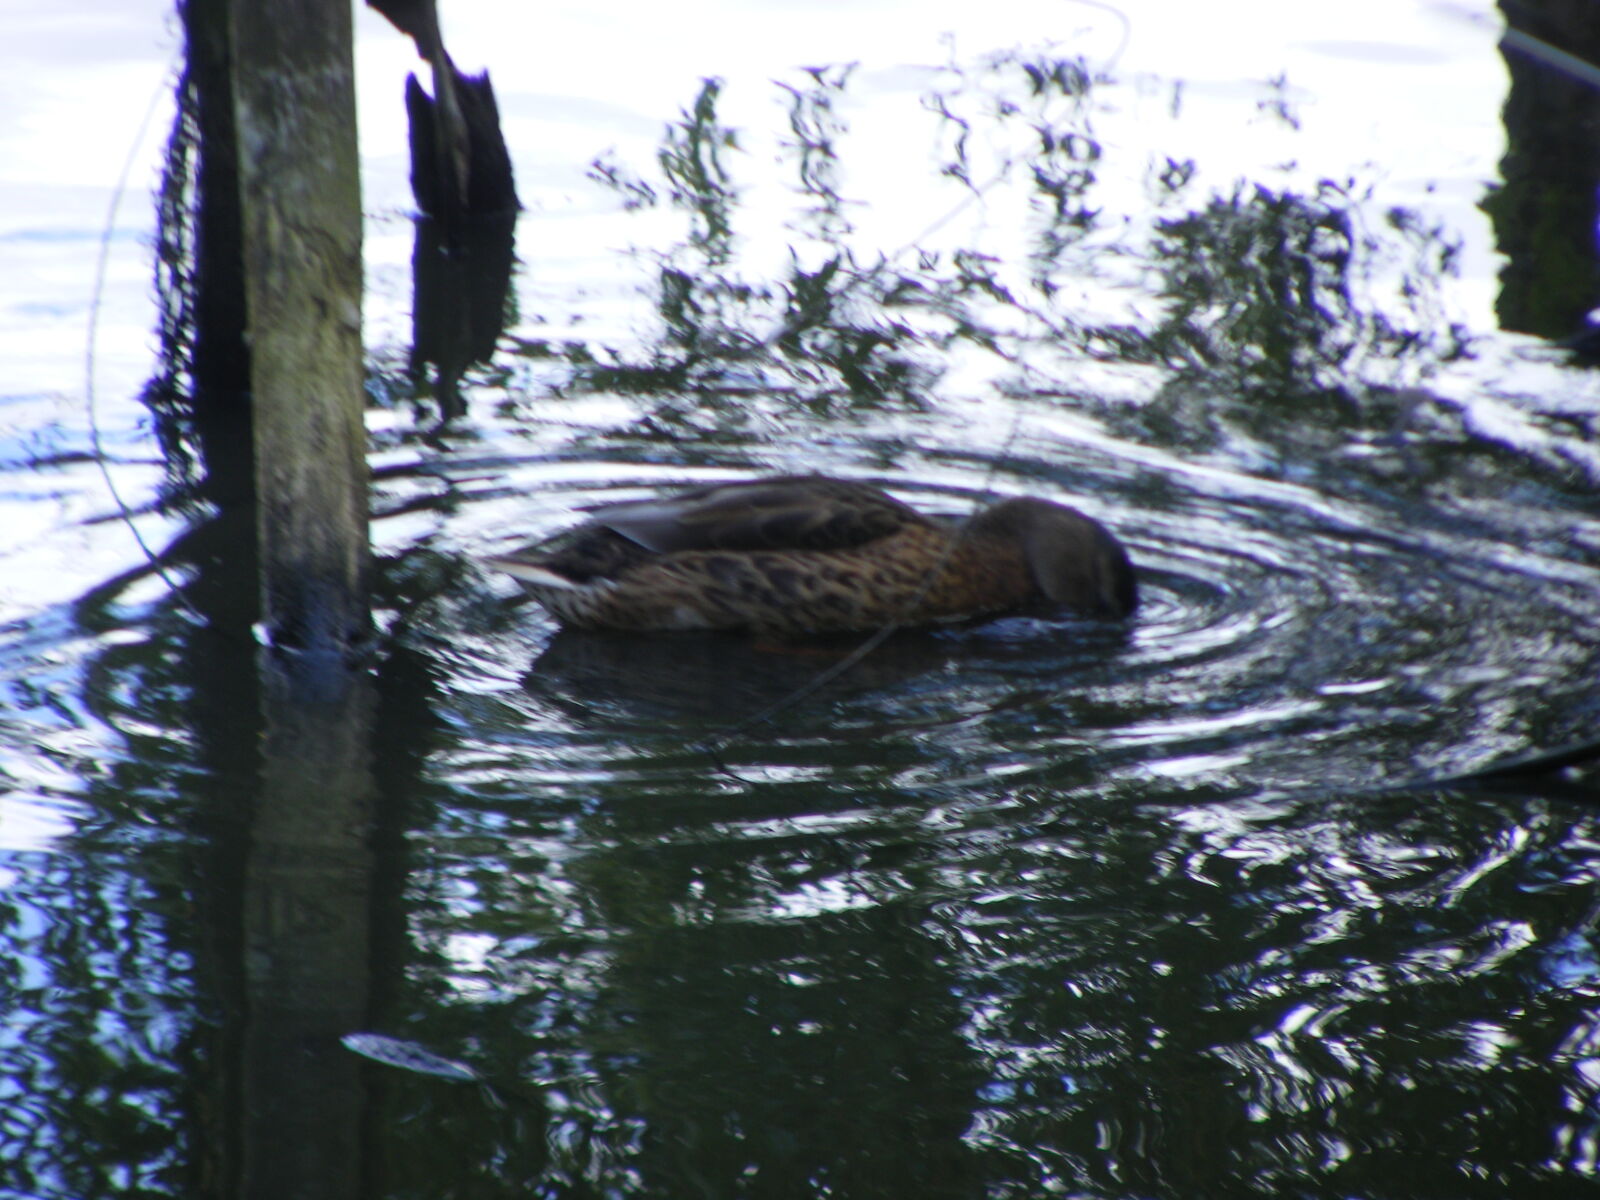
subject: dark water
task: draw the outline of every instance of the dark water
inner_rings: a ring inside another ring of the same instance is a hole
[[[1240,172],[1187,103],[1316,158],[1284,81],[1222,93],[1023,51],[986,59],[918,75],[925,127],[892,107],[916,89],[871,68],[794,73],[744,139],[775,136],[792,184],[773,208],[716,164],[732,99],[689,81],[650,126],[653,150],[603,158],[573,209],[551,198],[574,183],[524,159],[512,319],[492,358],[463,372],[464,416],[441,427],[432,379],[409,378],[409,220],[390,214],[397,172],[372,165],[371,417],[382,652],[357,684],[292,704],[252,638],[238,514],[220,513],[129,417],[137,386],[113,398],[110,455],[167,572],[158,576],[105,513],[74,416],[6,441],[7,510],[47,529],[17,538],[0,665],[0,1197],[185,1196],[1491,1197],[1588,1195],[1600,1163],[1600,779],[1593,764],[1484,775],[1485,767],[1600,737],[1600,387],[1550,330],[1516,325],[1471,206],[1492,179],[1366,164],[1348,181],[1288,168]],[[1112,526],[1140,568],[1144,605],[1127,628],[1038,615],[892,638],[847,672],[800,696],[855,643],[778,646],[725,637],[636,638],[562,633],[473,560],[569,522],[579,506],[670,485],[803,469],[874,479],[926,509],[959,513],[995,493],[1062,498]],[[919,214],[873,254],[850,239],[885,207],[849,199],[852,125],[915,132],[930,182],[982,197],[975,225],[928,231]],[[638,278],[551,226],[603,211],[630,233]],[[512,83],[502,96],[512,132],[546,101]],[[156,429],[182,429],[183,411],[157,388]],[[35,414],[49,399],[18,389],[6,410]],[[1135,141],[1122,115],[1167,119]]]

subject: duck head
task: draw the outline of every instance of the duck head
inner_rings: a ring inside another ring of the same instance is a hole
[[[1137,579],[1126,550],[1106,528],[1093,519],[1065,505],[1034,498],[1012,498],[996,504],[974,518],[974,534],[1002,536],[1018,545],[1039,593],[1049,601],[1098,616],[1125,618],[1135,610],[1138,600]]]

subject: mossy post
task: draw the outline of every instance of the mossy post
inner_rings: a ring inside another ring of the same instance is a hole
[[[361,220],[350,0],[180,0],[190,41],[186,87],[200,141],[196,218],[194,412],[207,474],[225,477],[205,492],[223,512],[213,552],[193,556],[200,578],[186,590],[222,637],[185,639],[199,663],[193,724],[222,819],[206,866],[202,977],[214,982],[219,1026],[193,1086],[204,1098],[212,1192],[241,1197],[341,1198],[357,1194],[373,1169],[362,1157],[370,1106],[360,1062],[338,1044],[341,1034],[369,1027],[375,912],[381,910],[371,832],[378,800],[373,774],[374,673],[352,660],[371,630],[361,330]],[[238,628],[243,621],[266,625],[272,645],[261,649]],[[255,536],[235,535],[229,517],[249,513]]]
[[[361,315],[361,216],[350,4],[321,0],[275,0],[271,4],[232,2],[229,21],[254,451],[263,620],[275,645],[309,652],[345,654],[370,631],[367,484],[363,414]]]

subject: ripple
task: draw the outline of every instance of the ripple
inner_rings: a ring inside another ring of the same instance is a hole
[[[435,626],[457,660],[451,687],[475,686],[502,706],[487,722],[458,705],[467,732],[579,788],[600,776],[666,787],[727,768],[757,786],[813,792],[820,786],[1008,788],[1123,777],[1205,787],[1354,785],[1446,762],[1445,751],[1517,686],[1561,687],[1600,654],[1600,575],[1592,565],[1551,560],[1501,532],[1521,524],[1515,514],[1478,505],[1467,519],[1446,507],[1398,506],[1382,493],[1335,495],[1117,440],[1087,421],[1039,420],[1027,457],[992,422],[975,426],[972,447],[923,454],[914,417],[877,442],[869,431],[825,447],[729,444],[717,448],[722,466],[696,462],[656,441],[611,437],[604,454],[588,457],[570,445],[526,455],[504,454],[505,437],[485,437],[480,452],[392,465],[384,485],[397,497],[443,487],[452,498],[433,550],[459,556],[494,552],[548,535],[578,520],[584,509],[662,489],[814,469],[872,481],[925,511],[959,515],[1001,494],[1040,494],[1076,506],[1106,522],[1127,545],[1141,577],[1141,610],[1125,628],[1069,616],[1020,616],[889,640],[843,676],[808,694],[857,641],[773,651],[740,638],[691,635],[648,639],[561,632],[532,604],[508,614],[475,643],[451,632],[464,604]],[[1408,739],[1416,755],[1373,757],[1384,740]],[[503,581],[477,578],[484,595],[508,599]]]

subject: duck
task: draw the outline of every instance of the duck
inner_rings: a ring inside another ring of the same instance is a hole
[[[869,483],[820,475],[788,475],[698,487],[660,497],[593,507],[586,522],[545,542],[487,560],[487,565],[511,577],[567,628],[632,632],[733,631],[788,637],[964,622],[1045,606],[1071,609],[1093,617],[1122,620],[1134,613],[1139,597],[1135,571],[1123,545],[1099,522],[1060,502],[1019,496],[989,504],[964,519],[925,514]]]

